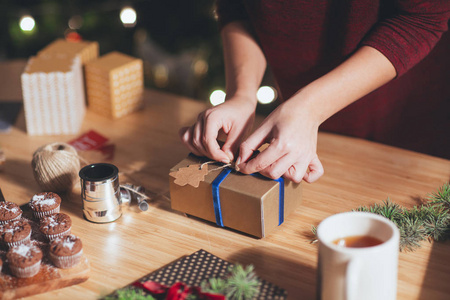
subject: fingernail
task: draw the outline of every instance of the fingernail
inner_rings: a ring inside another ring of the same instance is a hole
[[[233,161],[234,157],[234,156],[232,152],[228,150],[229,151],[225,151],[226,155],[229,157],[230,161]]]
[[[230,159],[229,158],[227,159],[222,159],[221,162],[227,164],[228,164],[230,163]]]
[[[238,165],[241,163],[241,157],[237,157],[239,158],[237,159],[235,164]]]

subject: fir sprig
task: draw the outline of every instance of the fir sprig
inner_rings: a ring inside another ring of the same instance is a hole
[[[146,294],[141,290],[139,290],[129,287],[121,289],[120,289],[116,291],[114,295],[105,297],[104,300],[157,300],[151,295]]]
[[[229,268],[229,275],[225,279],[217,278],[211,278],[201,283],[202,290],[207,292],[226,295],[226,299],[233,299],[240,300],[253,299],[257,295],[259,291],[258,287],[260,283],[254,271],[253,265],[249,265],[244,268],[241,264],[237,264]]]
[[[362,206],[353,210],[354,211],[368,212],[377,214],[387,218],[396,224],[400,232],[400,250],[405,251],[413,251],[420,247],[422,241],[427,240],[443,241],[450,238],[450,184],[447,182],[435,192],[429,195],[428,200],[425,204],[408,209],[392,202],[389,198],[381,204],[375,204],[368,207]],[[316,235],[316,227],[313,226],[312,231]]]
[[[380,215],[387,218],[397,224],[397,220],[401,219],[401,213],[402,209],[398,204],[394,203],[388,198],[387,200],[383,201],[383,203],[381,204],[375,204],[369,207],[367,207],[363,206],[353,210],[354,211],[370,212],[373,213]]]
[[[428,198],[431,204],[441,205],[447,209],[450,209],[450,183],[448,182],[447,182],[434,193],[430,194]]]

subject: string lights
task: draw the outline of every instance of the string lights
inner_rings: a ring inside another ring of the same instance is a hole
[[[257,99],[260,104],[269,104],[271,103],[277,99],[277,93],[276,91],[273,87],[269,86],[263,86],[258,89],[258,90],[256,95]],[[226,93],[224,91],[220,90],[216,90],[211,93],[210,98],[210,103],[214,106],[218,105],[224,102],[226,97]]]
[[[210,103],[214,106],[218,105],[225,102],[226,93],[224,91],[220,90],[216,90],[212,92],[210,96]]]
[[[23,16],[22,16],[19,22],[19,25],[22,31],[27,32],[32,32],[35,27],[35,21],[33,17],[29,15],[25,15]]]
[[[120,15],[120,19],[125,27],[133,27],[136,25],[137,15],[135,10],[131,7],[125,7],[121,10]]]
[[[277,93],[276,91],[273,87],[267,86],[263,86],[258,89],[257,94],[256,96],[259,103],[264,104],[269,104],[273,102],[277,97]]]

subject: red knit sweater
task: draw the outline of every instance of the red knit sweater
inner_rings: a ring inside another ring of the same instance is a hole
[[[450,158],[450,140],[449,136],[450,124],[450,36],[446,34],[442,42],[429,54],[448,27],[448,20],[450,16],[450,0],[399,0],[395,1],[379,0],[320,0],[316,1],[260,0],[218,0],[217,11],[220,27],[234,20],[248,20],[253,27],[254,31],[276,80],[283,99],[287,99],[302,87],[333,69],[364,44],[381,51],[391,62],[397,71],[397,78],[381,88],[347,107],[322,124],[321,129],[338,133],[370,139],[381,142]],[[423,62],[403,76],[403,74],[428,56]]]

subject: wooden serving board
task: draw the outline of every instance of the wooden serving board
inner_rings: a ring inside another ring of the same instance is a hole
[[[85,281],[89,278],[90,268],[87,258],[83,256],[80,264],[70,269],[61,269],[54,266],[49,261],[43,261],[39,273],[31,278],[18,278],[11,275],[7,265],[4,265],[3,269],[0,275],[0,299],[12,299],[24,297],[47,292],[53,290],[81,283]]]
[[[58,268],[52,264],[48,257],[48,242],[45,238],[39,231],[38,221],[33,218],[30,210],[26,204],[21,207],[23,213],[22,217],[27,219],[32,229],[31,238],[31,242],[40,248],[43,253],[43,258],[41,264],[41,268],[38,274],[30,278],[18,278],[13,276],[6,261],[6,249],[0,249],[0,257],[4,263],[0,273],[0,299],[14,299],[39,294],[84,282],[89,278],[90,270],[89,260],[83,255],[79,264],[69,269],[64,269]]]

